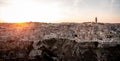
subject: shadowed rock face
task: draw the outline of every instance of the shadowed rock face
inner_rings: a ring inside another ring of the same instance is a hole
[[[98,47],[103,44],[101,44],[97,42],[82,42],[78,43],[73,40],[63,39],[56,39],[52,38],[54,39],[48,39],[41,42],[40,40],[37,45],[38,46],[40,47],[36,50],[42,51],[40,56],[39,54],[37,57],[39,56],[39,58],[46,59],[48,59],[48,57],[53,61],[118,61],[120,57],[120,45],[112,46],[107,45],[104,47]],[[35,56],[34,58],[36,58]],[[45,45],[42,45],[43,44]]]
[[[0,41],[0,59],[11,59],[24,58],[28,58],[29,54],[29,52],[33,49],[32,44],[34,42],[30,41],[5,41],[7,42],[3,41]]]
[[[0,25],[0,32],[1,30],[0,37],[0,60],[4,60],[5,59],[7,61],[11,59],[18,61],[30,61],[28,60],[35,61],[120,61],[119,59],[120,57],[120,32],[120,24],[104,24],[100,23],[94,24],[90,23],[74,24],[64,24],[66,23],[60,24],[46,24],[32,23],[28,23],[28,25],[23,27],[19,26],[15,27],[12,26],[14,25],[8,24]]]
[[[18,47],[19,46],[14,46],[14,48],[10,48],[10,46],[6,49],[4,48],[1,49],[0,54],[0,59],[7,59],[24,60],[28,61],[29,60],[33,60],[50,61],[119,61],[120,55],[120,45],[116,45],[112,46],[106,45],[102,47],[98,47],[101,45],[104,45],[98,42],[75,42],[75,40],[63,39],[57,39],[53,38],[51,39],[46,39],[41,41],[35,42],[34,43],[29,41],[19,41],[20,46]],[[6,44],[9,45],[8,42],[2,42],[1,44],[3,43],[5,46]],[[14,41],[9,43],[13,43],[12,44],[15,42],[15,43],[18,43]],[[24,48],[21,47],[23,43],[24,47]]]

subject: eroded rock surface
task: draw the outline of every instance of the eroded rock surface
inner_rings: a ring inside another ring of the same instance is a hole
[[[34,54],[32,55],[31,56],[35,58],[39,58],[38,57],[42,60],[47,59],[47,61],[51,60],[52,61],[119,61],[120,55],[120,45],[116,45],[112,46],[107,45],[102,47],[98,47],[101,45],[104,45],[98,42],[81,42],[79,43],[74,40],[64,39],[59,39],[51,38],[53,39],[48,39],[41,41],[37,42],[39,43],[35,45],[40,47],[36,50],[43,51],[39,53],[42,55],[37,54],[39,55],[34,56]],[[34,52],[36,52],[35,50]]]
[[[96,23],[98,24],[92,23],[62,23],[56,24],[38,23],[25,23],[24,25],[18,24],[6,24],[2,23],[1,25],[0,23],[0,60],[4,60],[5,59],[6,61],[11,59],[19,61],[30,61],[28,60],[35,61],[33,60],[38,61],[120,61],[119,59],[120,57],[120,24],[112,24]]]

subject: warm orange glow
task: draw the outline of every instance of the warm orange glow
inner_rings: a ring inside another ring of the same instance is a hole
[[[24,22],[25,23],[20,22],[22,23],[15,23],[11,26],[14,27],[18,27],[23,28],[27,26],[28,24]]]

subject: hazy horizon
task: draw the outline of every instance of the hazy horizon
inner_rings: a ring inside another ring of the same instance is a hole
[[[95,16],[96,17],[98,18],[98,22],[111,23],[120,23],[120,0],[0,0],[0,21],[3,22],[31,22],[29,21],[36,22],[48,22],[52,23],[67,22],[78,22],[76,23],[85,22],[90,22],[94,21]]]

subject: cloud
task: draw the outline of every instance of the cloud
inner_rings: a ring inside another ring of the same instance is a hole
[[[0,5],[2,5],[6,3],[2,0],[0,0]]]
[[[8,4],[8,0],[0,0],[0,7],[3,6],[7,6]]]
[[[111,12],[120,16],[120,11],[119,13],[120,9],[120,0],[111,0],[110,4],[111,8],[110,6],[111,10]]]

